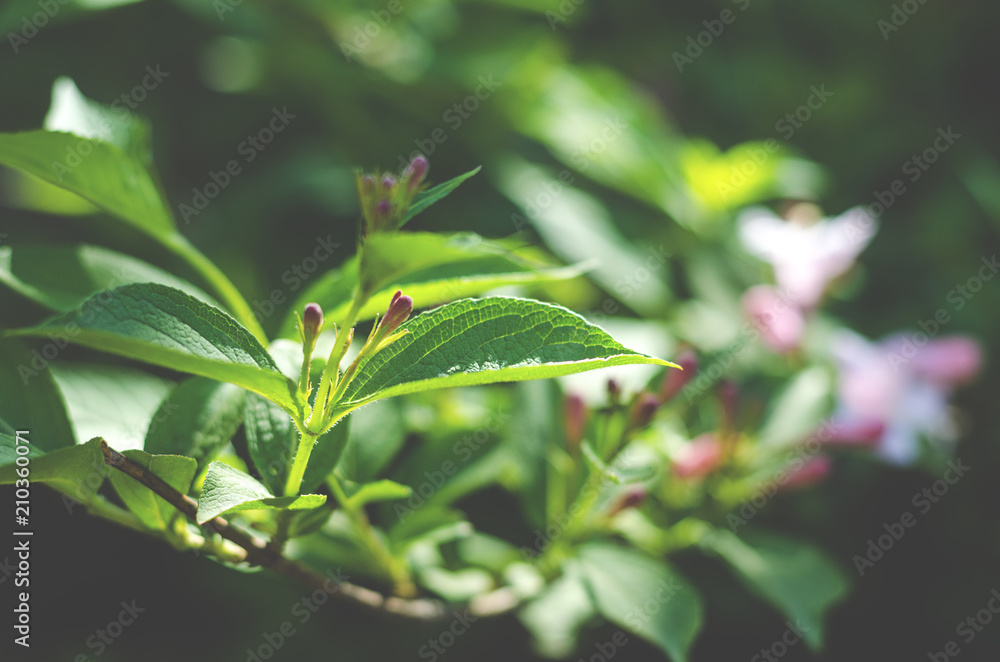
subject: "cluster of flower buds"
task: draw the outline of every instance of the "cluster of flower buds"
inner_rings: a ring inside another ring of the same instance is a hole
[[[411,204],[423,185],[429,166],[427,159],[422,156],[416,156],[399,176],[386,173],[365,174],[360,172],[355,173],[355,181],[361,209],[365,222],[366,234],[395,230],[399,228]]]

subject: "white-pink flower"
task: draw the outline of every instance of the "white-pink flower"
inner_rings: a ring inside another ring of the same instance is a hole
[[[979,344],[971,338],[954,336],[931,340],[921,333],[895,335],[875,344],[850,331],[842,330],[834,343],[834,354],[839,366],[839,402],[835,420],[843,426],[883,425],[883,432],[875,451],[889,461],[901,464],[911,463],[918,457],[921,437],[940,442],[952,441],[957,433],[948,408],[948,398],[956,386],[971,379],[982,365],[982,354]]]
[[[742,297],[741,302],[744,314],[760,335],[761,341],[774,352],[785,353],[798,349],[805,331],[805,318],[799,306],[785,297],[775,287],[768,285],[758,285],[747,290]]]
[[[818,304],[830,282],[847,271],[870,242],[877,229],[877,222],[860,207],[853,208],[838,217],[816,220],[805,218],[806,214],[791,214],[793,220],[784,220],[765,208],[755,207],[744,211],[737,220],[741,242],[748,251],[772,265],[778,287],[804,310],[811,310]]]

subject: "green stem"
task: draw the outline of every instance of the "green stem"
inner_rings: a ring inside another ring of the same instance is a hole
[[[416,589],[404,565],[392,555],[374,529],[364,511],[349,505],[349,500],[340,485],[336,476],[332,476],[328,483],[334,496],[344,511],[362,536],[369,550],[392,579],[396,594],[405,597],[413,597],[416,593]]]
[[[195,247],[182,234],[177,233],[165,236],[162,240],[163,245],[185,260],[193,268],[211,285],[222,301],[242,324],[262,343],[266,345],[268,341],[265,332],[254,315],[250,306],[235,286],[218,267]]]
[[[300,438],[286,482],[285,491],[286,496],[298,495],[306,467],[313,448],[318,438],[319,434],[314,434],[305,426],[300,426],[296,421],[296,425],[300,433]]]
[[[330,391],[333,387],[333,383],[339,373],[339,365],[348,350],[351,338],[353,337],[352,330],[367,299],[361,297],[356,291],[354,299],[342,325],[338,327],[337,337],[321,376],[316,398],[313,405],[313,411],[307,423],[307,429],[317,423],[322,427],[326,427],[328,413],[327,409]]]

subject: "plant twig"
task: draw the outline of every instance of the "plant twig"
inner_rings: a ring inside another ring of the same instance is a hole
[[[331,586],[327,577],[285,556],[274,547],[234,526],[219,516],[203,525],[246,551],[245,562],[268,568],[310,589],[320,589],[330,594],[373,611],[393,616],[425,621],[434,621],[446,618],[452,611],[443,601],[425,598],[409,599],[383,595],[376,591],[343,581]],[[198,505],[194,499],[178,491],[151,471],[111,448],[102,440],[101,447],[105,463],[133,478],[175,507],[187,517],[195,519]],[[470,615],[481,617],[498,615],[514,609],[519,602],[509,589],[501,589],[479,597],[468,606]]]

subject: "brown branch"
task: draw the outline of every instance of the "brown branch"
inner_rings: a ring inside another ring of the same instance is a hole
[[[383,595],[376,591],[341,580],[331,587],[329,579],[310,568],[284,556],[278,549],[232,525],[220,516],[202,525],[245,550],[247,563],[268,568],[310,589],[318,589],[371,610],[397,617],[429,621],[445,618],[451,612],[444,602],[432,599],[408,599]],[[180,492],[143,466],[111,448],[102,439],[101,447],[105,463],[133,478],[175,507],[186,516],[196,520],[198,504],[194,499]],[[510,589],[500,589],[476,599],[468,605],[469,613],[481,617],[499,615],[516,607],[519,601]]]

